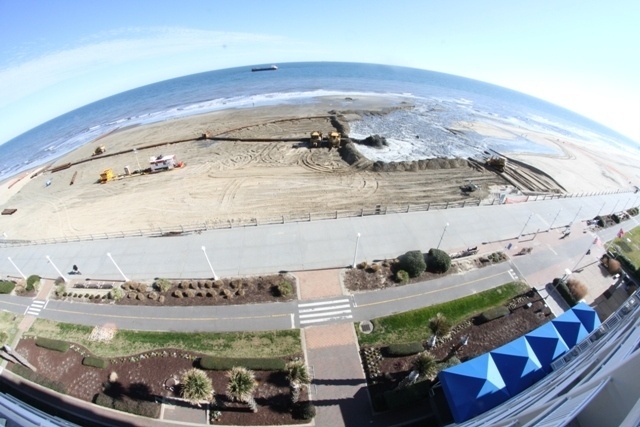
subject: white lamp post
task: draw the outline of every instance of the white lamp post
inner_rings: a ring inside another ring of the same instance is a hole
[[[213,277],[214,280],[218,280],[218,278],[213,268],[206,251],[206,247],[204,246],[201,247],[201,248],[203,252],[210,269],[212,269],[211,270]]]
[[[447,221],[443,230],[441,237],[437,246],[436,249],[439,249],[439,247],[442,241],[447,229],[449,225],[449,224]]]
[[[526,228],[526,227],[531,219],[533,215],[533,213],[531,213],[528,218],[523,227],[522,231],[520,233],[517,238],[520,239],[520,238],[524,232]]]
[[[9,261],[14,267],[18,272],[23,279],[26,280],[27,278],[17,266],[12,260],[10,257],[7,257]]]
[[[554,218],[550,226],[549,227],[549,232],[553,227],[553,226],[556,220],[562,211],[562,210],[561,208]]]
[[[133,148],[133,151],[135,155],[138,168],[138,173],[141,174],[142,172],[138,157],[137,153],[137,149],[135,148]]]
[[[112,262],[119,272],[123,278],[125,282],[128,282],[129,280],[122,271],[118,265],[113,258],[111,254],[112,253],[107,253],[107,256]]]
[[[569,225],[569,226],[573,225],[573,224],[578,217],[579,214],[582,208],[582,207],[581,205],[577,212],[574,218]]]
[[[47,254],[46,257],[46,258],[50,264],[51,264],[58,274],[64,281],[66,284],[67,280],[66,278],[56,266]]]
[[[358,251],[359,242],[361,235],[360,233],[357,233],[356,243],[355,246],[354,255],[353,259],[352,268],[355,268],[356,266],[357,253]]]

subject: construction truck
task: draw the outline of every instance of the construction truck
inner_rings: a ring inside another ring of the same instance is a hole
[[[488,159],[485,161],[486,166],[492,167],[494,169],[499,172],[504,172],[506,164],[506,159],[502,157],[497,156],[493,156]]]
[[[114,179],[115,175],[114,177],[113,171],[110,167],[109,169],[105,169],[100,175],[100,183],[104,184],[105,183],[109,181]]]
[[[150,169],[151,173],[157,172],[165,170],[170,170],[176,168],[180,168],[184,166],[184,163],[177,160],[175,155],[161,155],[155,156],[149,158]]]
[[[461,191],[465,193],[470,193],[475,191],[479,189],[478,185],[471,183],[466,183],[466,184],[460,187]]]
[[[311,147],[317,148],[317,147],[321,146],[322,142],[322,133],[318,131],[312,131],[310,137],[310,143]]]
[[[331,148],[340,148],[341,138],[341,134],[338,132],[334,131],[329,134],[329,143]]]

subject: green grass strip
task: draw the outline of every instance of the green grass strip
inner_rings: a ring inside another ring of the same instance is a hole
[[[51,338],[79,344],[89,349],[97,357],[113,357],[133,355],[149,351],[166,348],[173,348],[196,352],[219,357],[282,357],[302,354],[300,331],[296,330],[257,332],[203,333],[157,332],[118,330],[114,338],[107,343],[90,341],[89,337],[93,328],[89,326],[59,323],[38,318],[26,335]]]
[[[364,334],[357,330],[360,345],[369,345],[376,346],[427,340],[431,333],[428,328],[428,321],[440,312],[454,325],[468,318],[476,315],[490,308],[503,304],[510,299],[526,291],[528,287],[520,282],[511,282],[495,288],[445,303],[435,305],[407,312],[397,314],[373,320],[374,330],[371,334]]]

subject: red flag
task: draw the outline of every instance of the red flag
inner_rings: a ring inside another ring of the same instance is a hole
[[[625,234],[625,233],[622,228],[621,228],[617,234],[617,237],[620,238]]]

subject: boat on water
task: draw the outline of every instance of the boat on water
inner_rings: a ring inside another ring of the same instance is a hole
[[[276,70],[279,68],[275,65],[270,65],[272,66],[262,67],[252,68],[251,72],[263,71]]]

